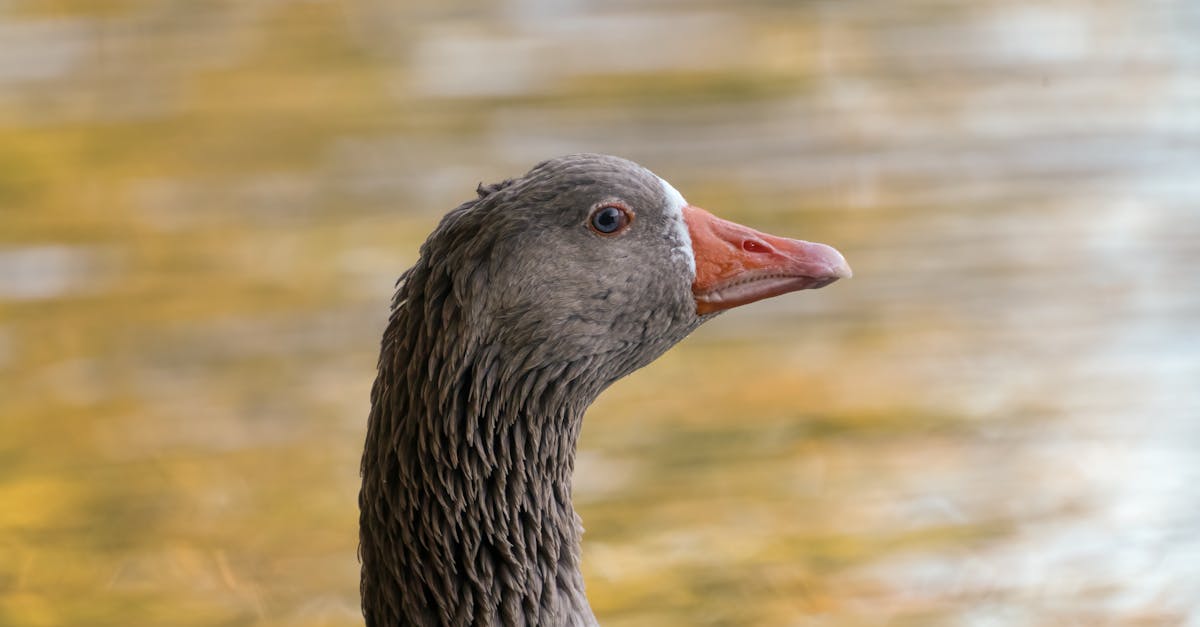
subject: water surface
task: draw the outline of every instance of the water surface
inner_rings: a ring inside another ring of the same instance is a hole
[[[718,318],[655,364],[610,389],[586,417],[575,495],[586,526],[585,573],[593,606],[605,625],[1178,625],[1200,621],[1200,38],[1200,4],[1164,1],[960,2],[547,2],[246,2],[209,5],[115,1],[7,2],[0,19],[0,625],[357,624],[356,490],[369,387],[392,284],[441,214],[472,195],[475,184],[519,174],[546,157],[579,150],[619,153],[655,169],[698,205],[766,231],[836,244],[856,268],[853,281],[750,306]]]

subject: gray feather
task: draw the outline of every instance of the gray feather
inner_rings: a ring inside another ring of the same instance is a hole
[[[700,324],[690,292],[691,271],[673,254],[664,193],[656,176],[630,161],[599,155],[574,155],[541,163],[523,177],[477,188],[478,197],[449,212],[421,248],[419,261],[400,278],[382,342],[362,463],[360,542],[362,603],[367,625],[595,625],[580,571],[581,524],[570,503],[576,443],[585,409],[611,383],[654,359]],[[602,238],[586,229],[587,214],[598,203],[619,199],[637,212],[633,225],[620,237]]]

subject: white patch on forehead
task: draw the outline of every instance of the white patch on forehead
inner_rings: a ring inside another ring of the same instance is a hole
[[[671,229],[671,236],[678,246],[673,250],[686,260],[693,276],[695,275],[696,269],[695,259],[690,235],[682,211],[687,204],[683,196],[670,184],[662,178],[658,177],[667,198],[667,211],[666,215]]]

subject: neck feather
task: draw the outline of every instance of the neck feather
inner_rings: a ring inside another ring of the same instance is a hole
[[[384,338],[362,464],[360,543],[362,602],[368,625],[552,625],[593,625],[595,621],[586,600],[579,568],[581,527],[571,504],[571,485],[576,441],[585,409],[601,387],[589,383],[594,357],[538,364],[529,354],[463,335],[462,313],[445,298],[434,298],[438,315],[412,297],[399,294]]]

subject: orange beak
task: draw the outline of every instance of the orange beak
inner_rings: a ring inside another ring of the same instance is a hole
[[[691,238],[696,265],[696,276],[692,287],[698,315],[709,314],[793,291],[823,287],[841,278],[851,278],[852,272],[843,256],[835,249],[829,246],[765,234],[745,226],[721,219],[700,208],[689,205],[682,208]]]

